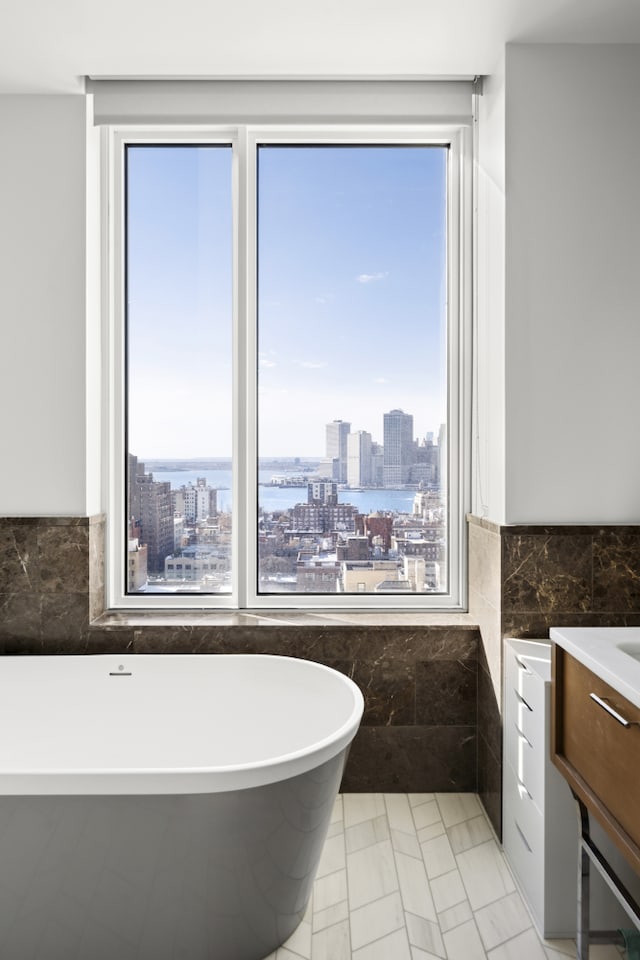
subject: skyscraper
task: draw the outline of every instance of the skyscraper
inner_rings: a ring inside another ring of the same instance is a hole
[[[384,463],[383,474],[385,487],[401,486],[409,481],[410,470],[415,458],[413,435],[413,415],[404,413],[401,409],[395,409],[383,415],[384,457]]]
[[[371,434],[365,431],[359,431],[349,434],[347,441],[348,458],[347,467],[347,481],[350,487],[367,486],[373,482],[372,470],[372,441]]]
[[[341,420],[335,420],[326,425],[326,455],[327,459],[336,461],[336,468],[333,478],[341,483],[346,483],[347,479],[347,463],[348,459],[347,442],[351,427],[351,423]]]

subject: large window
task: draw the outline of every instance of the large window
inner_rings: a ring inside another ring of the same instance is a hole
[[[111,398],[110,605],[140,607],[302,607],[459,608],[464,602],[463,542],[468,438],[466,369],[468,353],[470,214],[466,130],[402,129],[382,126],[354,133],[337,127],[112,130],[109,142],[111,166]]]

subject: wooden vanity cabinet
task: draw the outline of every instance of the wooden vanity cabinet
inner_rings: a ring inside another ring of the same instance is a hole
[[[588,809],[596,818],[635,871],[640,874],[640,710],[559,646],[554,644],[552,666],[552,692],[551,753],[553,762]]]

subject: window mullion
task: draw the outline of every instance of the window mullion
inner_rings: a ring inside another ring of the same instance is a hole
[[[257,563],[255,548],[257,478],[255,469],[256,451],[256,325],[255,321],[256,301],[256,194],[255,156],[251,152],[247,127],[241,127],[238,131],[236,155],[234,165],[235,218],[234,227],[234,292],[235,296],[234,337],[234,449],[233,453],[234,473],[233,503],[234,555],[233,561],[235,588],[240,610],[251,605],[251,583],[255,582]]]

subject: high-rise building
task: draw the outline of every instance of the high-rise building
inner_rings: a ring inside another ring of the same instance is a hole
[[[426,439],[421,443],[416,444],[415,449],[415,462],[411,469],[410,476],[411,483],[421,484],[434,487],[438,482],[439,447],[433,444],[433,433],[427,435]]]
[[[131,593],[140,591],[145,585],[147,581],[147,549],[146,545],[141,545],[139,539],[140,533],[140,529],[138,525],[133,522],[129,524],[128,549],[127,580],[127,591]]]
[[[357,508],[351,504],[337,504],[296,504],[291,512],[293,529],[299,531],[312,531],[317,534],[328,534],[338,531],[355,531],[355,518],[358,514]]]
[[[347,436],[347,482],[350,487],[370,486],[373,481],[372,470],[372,439],[371,434],[365,431],[358,431]]]
[[[154,482],[152,473],[144,473],[144,464],[139,462],[135,456],[130,455],[128,483],[129,489],[129,522],[135,523],[139,529],[139,544],[147,546],[147,567],[149,573],[164,574],[164,558],[173,552],[174,546],[173,506],[170,482]]]
[[[338,503],[338,485],[336,481],[320,480],[309,482],[307,486],[307,504],[324,505],[332,505]]]
[[[336,470],[333,476],[339,483],[347,483],[347,462],[348,458],[347,443],[347,438],[351,429],[351,423],[340,420],[335,420],[326,425],[326,460],[337,460]]]
[[[445,497],[448,485],[448,443],[447,424],[441,424],[438,435],[438,480],[440,488],[441,496]]]
[[[215,517],[217,513],[217,491],[207,484],[206,478],[198,477],[195,485],[191,483],[182,486],[177,490],[173,491],[174,511],[178,515],[183,516],[186,522],[192,524],[211,517]]]
[[[413,438],[413,415],[404,413],[401,409],[395,409],[383,415],[383,431],[384,463],[383,474],[385,487],[392,487],[401,486],[410,481],[410,471],[415,459],[415,446]]]

